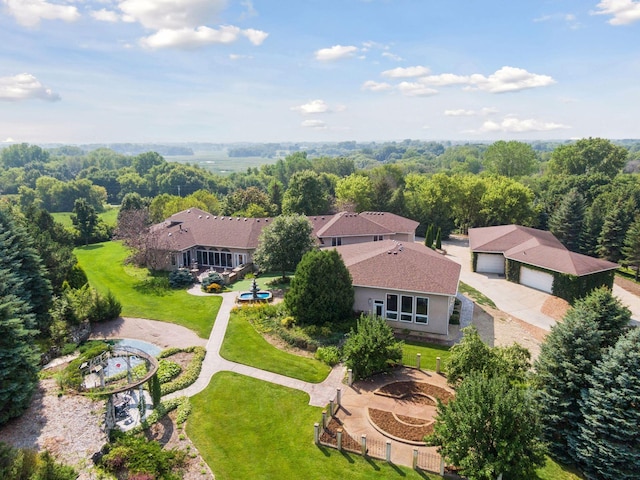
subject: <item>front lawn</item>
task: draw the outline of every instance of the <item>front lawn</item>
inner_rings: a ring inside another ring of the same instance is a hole
[[[248,321],[245,316],[234,310],[231,314],[224,341],[220,351],[221,356],[225,359],[312,383],[317,383],[323,381],[330,371],[330,367],[320,361],[291,354],[274,347],[261,336]],[[248,306],[243,308],[250,309],[255,307]]]
[[[191,398],[192,412],[187,424],[187,433],[218,480],[255,479],[267,479],[317,480],[347,478],[352,480],[381,479],[436,479],[441,477],[415,472],[408,468],[390,465],[382,461],[366,460],[358,455],[316,446],[313,442],[313,425],[320,420],[322,408],[308,406],[309,397],[306,393],[229,372],[222,372],[215,375],[207,388],[202,392]]]
[[[441,357],[441,370],[445,371],[445,364],[450,354],[449,347],[441,345],[421,343],[412,341],[405,341],[403,348],[403,359],[408,365],[415,366],[416,356],[419,352],[421,355],[421,369],[425,369],[435,371],[436,367],[436,357]]]
[[[92,286],[102,293],[111,291],[122,304],[122,316],[137,317],[170,322],[184,326],[194,331],[202,338],[208,339],[222,300],[219,296],[196,296],[188,294],[185,289],[175,290],[169,288],[165,271],[153,275],[147,270],[124,264],[128,250],[119,242],[106,242],[77,248],[74,251]]]

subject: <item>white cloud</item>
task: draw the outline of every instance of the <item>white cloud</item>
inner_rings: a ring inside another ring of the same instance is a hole
[[[297,106],[291,108],[291,110],[297,111],[305,115],[312,114],[325,113],[329,112],[329,105],[325,101],[320,99],[315,99],[317,100],[312,100],[305,104]]]
[[[534,119],[519,119],[515,117],[506,117],[500,122],[495,122],[490,120],[486,120],[478,132],[500,132],[517,133],[540,132],[571,128],[569,126],[553,122],[546,122]]]
[[[426,76],[419,79],[420,82],[426,85],[435,86],[448,86],[462,84],[467,84],[471,81],[469,76],[463,76],[447,73],[443,74],[433,75]]]
[[[230,60],[234,60],[251,59],[254,57],[250,55],[233,54],[229,54],[229,58]]]
[[[323,61],[332,61],[340,59],[352,57],[358,50],[358,48],[354,46],[348,46],[337,45],[327,48],[319,49],[314,53],[316,60]]]
[[[326,123],[324,121],[320,120],[313,120],[309,119],[311,120],[306,120],[301,123],[301,127],[302,126],[306,128],[321,129],[326,129],[327,127]]]
[[[377,92],[390,90],[394,87],[388,83],[384,82],[378,82],[371,80],[364,82],[361,90],[367,90]]]
[[[478,111],[474,110],[457,109],[445,110],[444,113],[445,116],[485,116],[497,113],[497,109],[490,107],[485,107]]]
[[[502,93],[547,86],[557,82],[550,76],[531,73],[523,69],[514,67],[505,66],[500,69],[488,77],[480,74],[475,74],[471,75],[470,80],[471,87],[468,89],[478,89],[492,93]]]
[[[445,116],[474,116],[478,113],[474,110],[455,109],[453,110],[445,110],[444,113]]]
[[[257,10],[255,9],[252,1],[250,0],[246,0],[239,3],[244,7],[245,7],[245,12],[241,15],[241,19],[243,19],[243,20],[248,18],[257,16],[258,14]]]
[[[103,9],[96,11],[91,11],[90,14],[93,18],[99,21],[112,22],[116,22],[120,20],[119,16],[116,12],[109,10]]]
[[[47,101],[57,101],[61,99],[59,95],[43,85],[35,76],[27,73],[23,73],[10,77],[0,77],[0,100],[9,101],[18,101],[31,99],[35,98]]]
[[[2,142],[5,143],[13,143],[15,142],[13,138],[12,137],[8,137]]]
[[[383,52],[381,55],[384,57],[394,61],[398,61],[398,62],[403,60],[403,58],[398,55],[394,54],[390,52]]]
[[[253,45],[258,46],[262,44],[269,34],[263,31],[258,30],[254,29],[246,29],[242,31],[242,35],[248,38]]]
[[[420,83],[408,82],[401,82],[397,87],[403,95],[408,96],[431,96],[437,94],[438,92],[437,90],[430,88]]]
[[[571,29],[579,29],[582,25],[578,20],[575,14],[567,13],[555,13],[541,16],[533,19],[533,23],[550,22],[564,22]]]
[[[603,0],[596,6],[599,10],[589,13],[596,15],[610,15],[613,17],[607,22],[612,25],[627,25],[640,20],[640,1],[630,0]]]
[[[76,21],[81,17],[76,6],[55,4],[42,0],[3,0],[9,13],[14,17],[19,24],[29,27],[33,27],[38,26],[41,20],[62,20],[68,22]]]
[[[162,29],[151,35],[140,40],[140,43],[145,47],[154,49],[157,48],[193,48],[213,44],[227,44],[235,42],[240,35],[247,36],[254,45],[258,45],[257,41],[261,41],[260,36],[253,30],[242,30],[238,27],[230,25],[224,25],[216,29],[204,26],[201,26],[194,29],[190,28],[174,29]],[[266,38],[266,33],[262,38]]]
[[[216,21],[219,15],[226,6],[226,0],[182,0],[178,1],[170,0],[120,0],[119,5],[120,10],[132,20],[138,22],[147,28],[155,30],[193,28]]]
[[[381,75],[392,78],[404,78],[419,77],[424,76],[429,74],[430,72],[429,68],[422,66],[413,66],[409,67],[400,67],[389,70],[383,71]]]

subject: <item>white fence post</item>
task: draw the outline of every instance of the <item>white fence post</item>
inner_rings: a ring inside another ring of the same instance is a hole
[[[392,441],[388,440],[386,442],[386,461],[389,463],[391,463],[391,442]]]
[[[421,353],[417,353],[416,356],[416,367],[419,371],[421,368]]]
[[[418,450],[419,449],[415,448],[413,450],[413,461],[412,466],[413,464],[413,469],[416,470],[418,465]]]
[[[352,386],[353,382],[353,373],[352,369],[349,368],[348,371],[348,385],[351,386]]]
[[[342,451],[342,438],[343,430],[342,428],[338,428],[337,431],[337,447],[339,451]]]
[[[441,372],[441,357],[436,357],[436,373],[440,374]]]
[[[439,474],[442,476],[444,476],[444,472],[445,468],[444,458],[441,457],[440,462],[440,469]]]
[[[317,421],[314,425],[314,442],[317,446],[319,443],[320,436],[319,429],[319,424]]]
[[[322,423],[323,429],[327,427],[327,414],[326,410],[323,410],[322,413]]]
[[[366,434],[362,434],[361,439],[361,447],[362,455],[365,456],[367,455],[367,439]]]
[[[329,414],[332,418],[334,415],[334,400],[330,400],[329,405]]]
[[[336,399],[338,409],[341,405],[341,388],[337,388],[336,395]]]

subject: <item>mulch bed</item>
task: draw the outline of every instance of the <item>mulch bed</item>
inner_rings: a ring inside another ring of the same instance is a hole
[[[443,388],[427,383],[412,381],[402,381],[388,384],[378,389],[375,394],[401,399],[410,399],[415,402],[433,405],[434,404],[432,400],[424,397],[425,395],[439,399],[442,403],[446,404],[453,398],[454,394]]]
[[[320,442],[324,444],[336,446],[337,448],[337,428],[343,428],[342,439],[342,448],[346,450],[356,451],[360,452],[361,445],[347,433],[342,424],[337,418],[331,418],[326,428],[321,433],[320,438]]]
[[[412,420],[405,423],[400,422],[392,412],[380,410],[372,408],[368,408],[369,417],[379,430],[387,433],[393,437],[413,442],[423,442],[425,436],[433,432],[433,423],[426,420],[409,417],[400,418],[405,422],[404,418]],[[410,423],[413,425],[408,425]]]

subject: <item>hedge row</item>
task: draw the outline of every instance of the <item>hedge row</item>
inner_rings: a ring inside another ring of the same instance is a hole
[[[127,434],[134,435],[142,432],[157,422],[167,414],[176,409],[178,409],[177,414],[177,423],[180,424],[184,423],[191,411],[191,405],[188,397],[179,397],[161,402],[147,417],[141,424],[126,432]]]
[[[176,391],[181,390],[195,383],[201,371],[203,361],[206,354],[206,349],[203,347],[196,346],[198,347],[189,347],[182,349],[172,349],[174,354],[180,352],[188,352],[194,354],[192,360],[179,377],[167,383],[161,384],[161,392],[163,396]],[[161,352],[162,356],[165,352]]]

